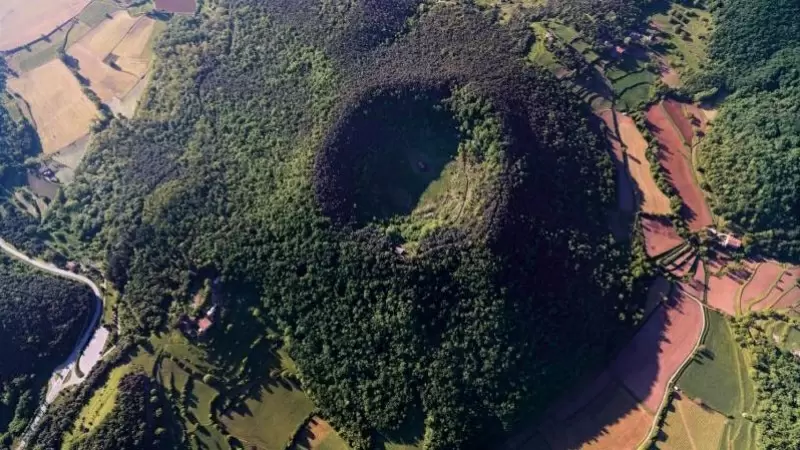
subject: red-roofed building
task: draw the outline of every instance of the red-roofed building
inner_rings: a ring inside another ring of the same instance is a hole
[[[207,317],[204,317],[197,321],[197,331],[198,335],[202,335],[213,325],[213,321]]]

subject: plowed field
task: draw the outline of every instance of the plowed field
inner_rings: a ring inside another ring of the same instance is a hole
[[[48,35],[54,30],[78,14],[91,0],[1,0],[0,5],[0,51],[5,51],[21,47],[39,39],[44,35]]]
[[[641,221],[641,225],[644,237],[646,250],[648,256],[655,257],[681,244],[683,240],[679,235],[669,220],[661,217],[652,217],[642,216]]]
[[[675,188],[683,203],[682,214],[688,223],[690,231],[698,231],[713,224],[711,215],[702,192],[695,181],[687,149],[684,146],[681,138],[664,111],[660,105],[654,105],[648,109],[646,115],[651,131],[658,141],[659,147],[659,160],[668,180]]]
[[[669,381],[692,352],[701,335],[704,318],[702,308],[697,302],[677,291],[666,305],[657,308],[633,339],[622,351],[612,366],[612,370],[635,397],[649,410],[653,412],[657,411],[665,395]]]

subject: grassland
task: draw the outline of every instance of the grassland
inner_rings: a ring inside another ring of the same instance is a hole
[[[528,60],[537,66],[545,68],[554,74],[558,73],[563,68],[553,53],[546,48],[545,43],[548,30],[541,23],[535,22],[532,26],[535,36],[535,43],[531,48],[528,55]]]
[[[276,381],[261,387],[254,396],[222,415],[221,420],[231,434],[250,445],[265,449],[282,448],[312,411],[315,406],[302,391],[283,381]]]
[[[667,12],[655,14],[651,18],[651,24],[664,34],[666,42],[659,50],[664,56],[671,67],[676,69],[681,73],[695,72],[699,69],[700,63],[706,59],[707,47],[707,39],[712,29],[710,13],[703,9],[687,7],[673,2]]]

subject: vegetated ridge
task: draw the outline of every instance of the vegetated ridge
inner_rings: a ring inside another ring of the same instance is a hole
[[[37,272],[2,255],[0,259],[0,284],[3,288],[3,294],[0,298],[0,342],[4,342],[0,350],[0,356],[3,362],[0,366],[0,443],[4,448],[23,433],[28,420],[32,418],[40,402],[39,398],[54,368],[69,355],[91,316],[91,310],[94,304],[94,295],[89,287]]]
[[[203,17],[178,19],[158,43],[152,85],[135,120],[115,120],[98,136],[75,182],[56,203],[48,218],[51,229],[67,229],[107,260],[107,274],[147,332],[176,324],[170,305],[189,299],[189,286],[201,276],[219,276],[227,291],[259,293],[249,308],[267,316],[284,335],[306,391],[356,448],[370,447],[377,429],[388,435],[408,425],[424,429],[424,446],[431,449],[476,447],[512,426],[522,412],[538,410],[581,374],[603,361],[632,316],[630,250],[607,233],[606,214],[616,196],[607,145],[586,113],[553,77],[521,64],[531,32],[524,26],[498,27],[489,15],[469,5],[418,5],[414,2],[237,1],[209,5]],[[362,183],[374,188],[377,197],[364,196]],[[233,318],[239,327],[252,318],[246,314]],[[427,146],[429,134],[443,139]]]

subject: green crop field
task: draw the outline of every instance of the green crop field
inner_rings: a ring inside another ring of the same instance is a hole
[[[753,394],[753,386],[749,379],[744,358],[735,341],[726,318],[722,314],[708,310],[708,331],[704,341],[705,351],[701,352],[689,365],[678,381],[678,385],[689,397],[701,399],[711,407],[727,415],[739,416],[742,411],[746,411],[745,406],[750,405]]]
[[[275,381],[262,387],[253,398],[249,398],[242,404],[221,415],[221,420],[231,434],[247,444],[266,449],[276,449],[283,448],[290,437],[297,431],[298,427],[309,415],[314,408],[313,402],[300,390],[292,387],[284,381]]]
[[[85,7],[78,17],[79,21],[91,27],[95,27],[107,19],[115,12],[121,10],[120,6],[111,0],[95,0]]]
[[[636,66],[638,67],[628,72],[617,68],[612,69],[607,72],[607,76],[618,99],[619,106],[625,109],[633,109],[649,101],[652,97],[654,93],[654,84],[657,78],[655,74],[645,68]]]

